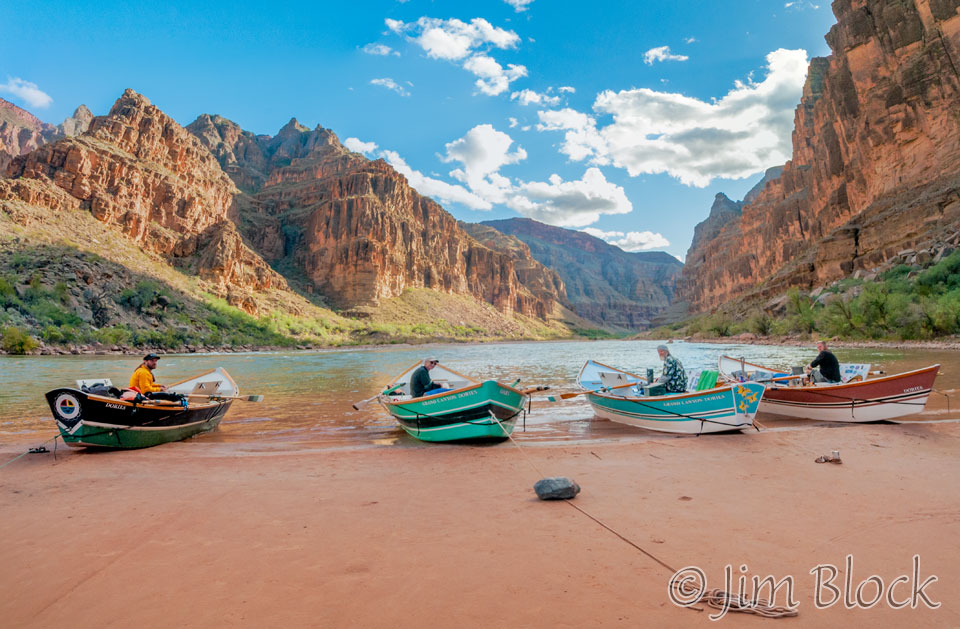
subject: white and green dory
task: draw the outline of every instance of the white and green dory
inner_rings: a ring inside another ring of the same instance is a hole
[[[398,422],[405,431],[417,439],[434,442],[479,439],[508,438],[512,431],[529,398],[528,394],[520,389],[491,380],[481,382],[438,364],[430,372],[432,381],[451,391],[424,395],[417,398],[411,397],[410,382],[412,374],[421,364],[416,363],[391,381],[378,397],[379,402]]]
[[[635,374],[588,359],[577,377],[578,386],[590,392],[586,395],[597,416],[633,426],[669,433],[696,434],[743,430],[751,426],[764,392],[764,386],[756,383],[726,384],[703,390],[652,396],[645,395],[647,383],[645,379]]]

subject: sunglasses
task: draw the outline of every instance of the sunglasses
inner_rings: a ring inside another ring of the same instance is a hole
[[[435,365],[439,363],[440,362],[435,360],[433,361],[428,361],[428,364],[432,364]]]

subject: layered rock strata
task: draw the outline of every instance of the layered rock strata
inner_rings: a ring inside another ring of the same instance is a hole
[[[547,225],[530,219],[515,218],[485,222],[481,224],[518,239],[527,245],[534,259],[558,273],[564,284],[569,304],[578,315],[606,326],[629,330],[643,329],[668,308],[673,299],[675,287],[682,265],[677,259],[663,252],[626,252],[586,233]]]
[[[106,116],[93,118],[83,135],[62,138],[14,159],[5,170],[9,181],[0,190],[0,200],[20,200],[61,212],[75,207],[90,211],[98,220],[115,225],[144,248],[194,266],[199,276],[212,281],[221,294],[234,296],[230,299],[249,310],[254,309],[252,298],[241,293],[285,286],[284,280],[244,244],[233,222],[228,217],[237,189],[215,159],[197,139],[142,96],[128,89]],[[50,193],[43,190],[55,189],[68,195]],[[87,124],[81,119],[72,131]],[[40,185],[22,185],[29,180]]]
[[[728,216],[720,230],[703,228],[711,236],[698,239],[690,249],[679,292],[701,312],[742,295],[773,296],[792,286],[808,288],[824,285],[862,269],[873,269],[907,249],[920,249],[960,222],[960,116],[960,0],[836,0],[832,6],[838,21],[826,37],[833,54],[812,60],[800,105],[796,108],[792,158],[779,178],[769,181],[755,199],[744,205],[740,216]]]
[[[238,220],[255,248],[278,268],[289,269],[303,287],[320,294],[334,307],[349,308],[377,305],[381,300],[401,295],[406,288],[427,288],[449,293],[468,294],[494,305],[499,310],[546,318],[562,293],[549,291],[544,284],[529,290],[520,275],[531,276],[532,261],[486,247],[467,234],[441,206],[416,192],[401,175],[381,159],[372,161],[343,147],[334,133],[321,127],[311,130],[292,120],[274,137],[255,136],[222,117],[203,115],[188,126],[244,191],[238,199]]]
[[[79,106],[71,117],[67,118],[62,124],[56,126],[41,121],[36,116],[0,97],[0,174],[2,174],[13,158],[27,153],[49,142],[59,138],[82,134],[88,127],[93,117],[90,111],[83,105]]]

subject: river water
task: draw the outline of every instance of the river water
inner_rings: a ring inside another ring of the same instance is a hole
[[[237,450],[298,447],[321,448],[366,445],[411,446],[420,443],[404,433],[375,401],[356,412],[351,404],[375,395],[393,377],[426,356],[436,356],[445,365],[481,380],[495,379],[509,384],[519,378],[521,387],[548,385],[551,393],[576,391],[575,378],[584,360],[591,359],[643,374],[649,366],[660,373],[655,341],[612,341],[498,343],[376,347],[294,352],[173,355],[163,357],[155,374],[158,383],[171,383],[222,365],[238,383],[243,394],[264,394],[263,403],[235,402],[218,430],[195,439],[238,445]],[[0,356],[0,444],[52,437],[57,430],[43,393],[58,386],[74,386],[74,379],[106,378],[123,387],[140,360],[137,356]],[[558,403],[548,403],[545,394],[534,394],[531,411],[518,426],[514,436],[522,442],[541,443],[649,438],[647,432],[596,418],[582,396]],[[834,350],[841,362],[870,364],[891,374],[940,362],[942,369],[935,388],[945,391],[960,386],[960,361],[955,352],[942,350],[873,348],[843,349]],[[772,366],[807,364],[816,354],[815,348],[674,342],[669,346],[688,371],[716,368],[717,356],[725,354]],[[958,415],[947,412],[947,397],[934,394],[920,419],[941,419]],[[764,418],[766,426],[789,426],[797,424]],[[954,409],[960,405],[960,395],[949,398]]]

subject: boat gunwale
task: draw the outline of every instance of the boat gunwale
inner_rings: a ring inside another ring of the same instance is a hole
[[[836,383],[827,383],[821,386],[813,385],[794,387],[784,387],[774,386],[771,390],[784,390],[814,392],[826,390],[832,391],[845,388],[855,388],[871,384],[878,384],[905,377],[917,375],[933,370],[938,370],[942,365],[938,363],[925,367],[870,379],[864,379],[856,382]],[[741,361],[746,365],[760,368],[774,373],[778,371],[762,365]],[[718,370],[722,359],[726,358],[739,363],[741,360],[723,354],[718,360]],[[720,368],[720,373],[726,380],[730,377]],[[774,383],[759,383],[763,384],[776,384]]]

